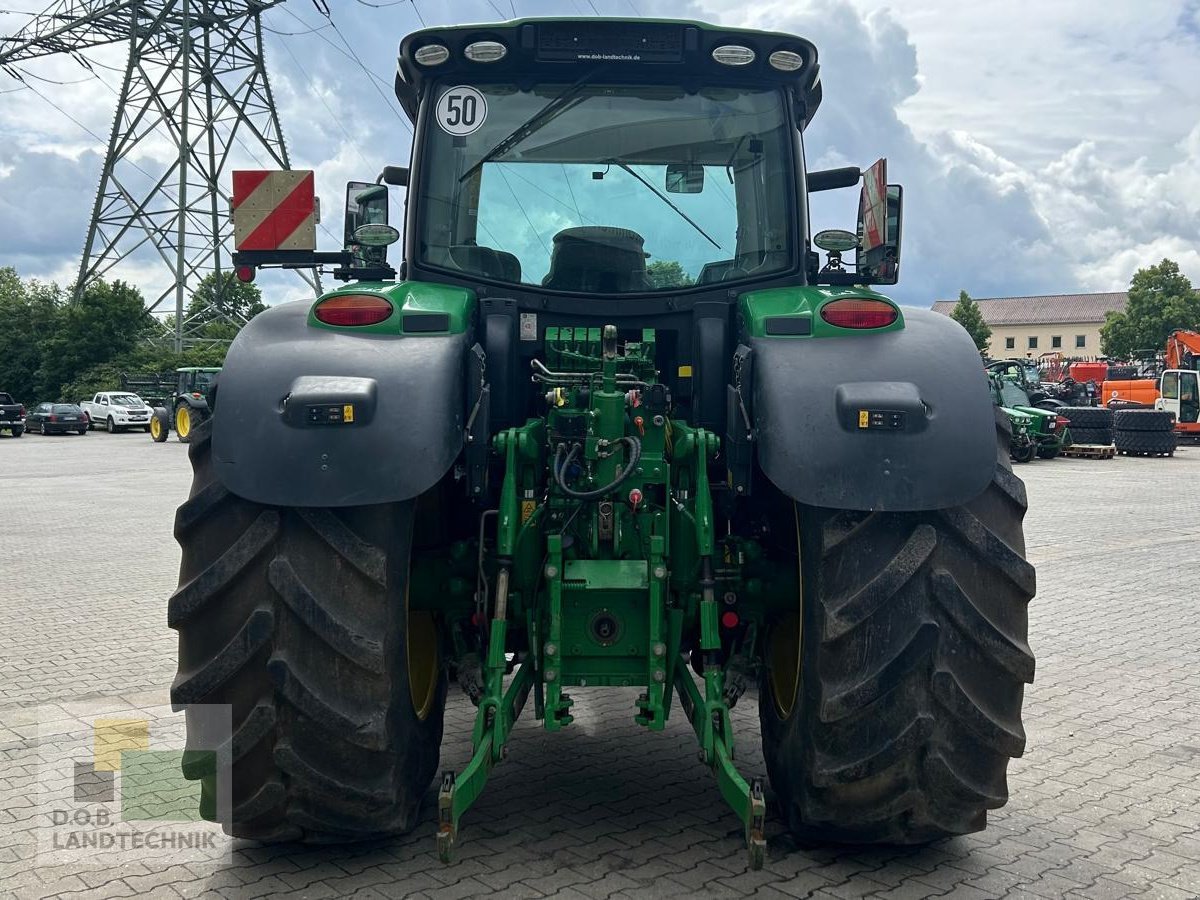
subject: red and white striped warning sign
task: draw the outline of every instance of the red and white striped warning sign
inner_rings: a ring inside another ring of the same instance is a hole
[[[864,175],[864,180],[860,195],[860,216],[863,227],[863,233],[861,237],[861,250],[865,252],[879,248],[885,243],[886,237],[887,192],[886,179],[886,159],[879,159]]]
[[[314,174],[312,170],[242,170],[233,172],[233,216],[235,249],[239,251],[262,250],[316,250],[316,220]]]

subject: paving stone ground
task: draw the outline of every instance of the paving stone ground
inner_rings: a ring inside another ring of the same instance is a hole
[[[165,600],[174,585],[179,556],[171,535],[173,512],[189,481],[185,448],[173,442],[156,446],[143,434],[0,438],[0,897],[40,897],[528,897],[593,898],[755,895],[768,898],[1197,897],[1200,893],[1200,595],[1195,581],[1200,512],[1200,448],[1182,450],[1172,459],[1056,460],[1019,467],[1032,501],[1026,527],[1030,558],[1038,567],[1039,592],[1031,607],[1031,643],[1038,657],[1036,682],[1025,693],[1028,750],[1010,769],[1011,800],[981,833],[914,849],[859,849],[794,843],[771,818],[767,866],[749,873],[737,820],[727,811],[681,717],[660,734],[648,734],[632,722],[633,693],[576,692],[576,723],[562,734],[546,735],[529,718],[518,725],[510,754],[465,822],[459,863],[446,868],[435,860],[432,788],[423,823],[406,838],[374,844],[321,848],[235,844],[228,861],[213,869],[148,857],[111,868],[40,865],[36,852],[37,710],[87,698],[120,697],[134,707],[163,703],[174,672],[175,637],[165,624]],[[464,697],[451,695],[442,766],[460,769],[467,759],[472,709]],[[736,708],[741,767],[763,774],[754,697]]]

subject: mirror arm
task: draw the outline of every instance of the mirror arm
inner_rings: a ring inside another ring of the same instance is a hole
[[[808,193],[855,186],[863,175],[860,168],[852,166],[825,170],[812,171],[807,174]]]
[[[385,166],[377,177],[377,183],[383,183],[396,186],[408,187],[410,171],[409,167],[394,166]]]

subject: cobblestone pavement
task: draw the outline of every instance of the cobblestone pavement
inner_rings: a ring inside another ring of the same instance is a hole
[[[1031,643],[1038,656],[1037,680],[1026,693],[1027,753],[1010,768],[1011,799],[982,833],[916,849],[854,849],[796,844],[770,819],[768,860],[762,872],[747,872],[739,824],[727,811],[707,770],[697,762],[692,734],[680,717],[662,734],[647,734],[632,722],[633,695],[577,691],[577,722],[563,734],[545,735],[529,717],[517,728],[510,754],[465,822],[459,863],[445,868],[434,857],[432,787],[423,824],[407,838],[375,844],[328,848],[236,846],[228,862],[214,869],[151,859],[106,869],[37,865],[35,817],[37,706],[119,694],[135,706],[162,703],[174,672],[174,635],[165,626],[165,600],[173,586],[179,557],[171,536],[172,513],[189,480],[184,446],[154,444],[143,434],[0,438],[0,896],[228,896],[607,897],[711,896],[816,897],[1196,897],[1200,892],[1200,601],[1192,580],[1200,512],[1200,449],[1183,450],[1173,459],[1058,460],[1022,466],[1032,500],[1026,535],[1041,589],[1031,608]],[[467,758],[471,708],[459,694],[448,708],[442,766],[460,768]],[[753,698],[736,709],[743,771],[763,773]]]

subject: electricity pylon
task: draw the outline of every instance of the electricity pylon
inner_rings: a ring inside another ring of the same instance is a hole
[[[138,260],[155,259],[169,272],[169,286],[148,305],[152,313],[174,298],[176,350],[182,349],[192,335],[184,315],[189,294],[205,274],[223,271],[222,260],[231,248],[228,184],[234,160],[267,168],[291,168],[264,61],[261,14],[281,0],[60,0],[11,37],[0,39],[0,67],[22,81],[19,62],[65,52],[89,66],[80,51],[106,44],[128,43],[129,53],[75,289],[76,298],[86,285],[136,253]]]

